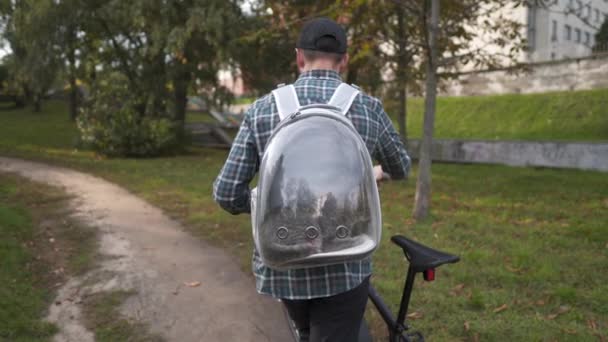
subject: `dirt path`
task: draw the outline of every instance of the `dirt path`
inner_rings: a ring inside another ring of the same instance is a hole
[[[76,198],[72,203],[77,217],[100,229],[100,255],[105,256],[99,268],[81,277],[72,279],[59,289],[57,303],[50,309],[49,318],[60,326],[61,331],[57,336],[57,341],[92,341],[94,335],[78,322],[81,310],[80,306],[82,296],[100,291],[133,290],[137,293],[127,300],[121,311],[129,317],[147,323],[152,333],[158,333],[172,341],[289,341],[290,337],[285,319],[277,301],[255,294],[253,279],[241,271],[236,263],[223,251],[192,237],[176,222],[164,215],[161,211],[119,187],[99,178],[71,170],[17,159],[0,157],[0,170],[17,173],[32,180],[62,187]],[[193,287],[184,284],[197,282],[201,284]]]

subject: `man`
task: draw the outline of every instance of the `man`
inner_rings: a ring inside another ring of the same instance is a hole
[[[356,342],[367,300],[371,263],[369,259],[320,267],[282,271],[272,269],[264,265],[258,253],[254,250],[253,267],[258,292],[282,299],[292,319],[295,323],[304,341]],[[214,184],[214,199],[226,210],[233,214],[250,212],[250,193],[249,184],[256,174],[270,135],[279,122],[276,103],[271,93],[256,101],[246,113],[227,160]],[[334,21],[324,18],[308,21],[303,27],[296,47],[296,61],[301,74],[294,84],[301,105],[328,102],[335,90],[342,82],[339,73],[345,69],[348,62],[346,32]],[[347,115],[363,139],[370,154],[382,165],[374,168],[376,179],[381,180],[385,171],[394,179],[405,178],[409,170],[410,162],[400,138],[378,99],[361,93],[355,99]]]

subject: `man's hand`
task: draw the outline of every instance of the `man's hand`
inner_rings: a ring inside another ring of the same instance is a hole
[[[382,169],[381,165],[375,165],[373,169],[374,176],[376,181],[379,182],[383,180],[384,178],[384,173]]]
[[[376,165],[375,167],[374,165],[373,171],[376,182],[380,182],[386,180],[390,180],[391,178],[390,174],[384,172],[381,166],[382,165]]]

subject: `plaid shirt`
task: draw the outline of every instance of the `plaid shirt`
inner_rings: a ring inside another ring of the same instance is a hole
[[[224,209],[233,214],[250,212],[250,193],[249,184],[257,172],[267,143],[275,127],[280,121],[273,95],[269,94],[255,101],[246,113],[225,164],[214,184],[214,198]],[[330,296],[350,290],[357,286],[371,274],[371,263],[370,259],[327,266],[280,271],[269,268],[262,263],[258,253],[254,249],[253,262],[253,269],[256,279],[256,286],[259,293],[271,295],[278,298],[295,299],[307,299]],[[347,115],[363,139],[370,154],[381,164],[384,171],[390,174],[393,179],[405,178],[409,170],[410,160],[396,131],[378,99],[361,93],[355,100]],[[328,102],[337,86],[342,82],[338,72],[327,70],[312,70],[301,74],[294,84],[301,105]]]

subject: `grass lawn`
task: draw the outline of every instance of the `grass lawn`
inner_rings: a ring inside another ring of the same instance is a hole
[[[414,194],[415,169],[410,181],[387,183],[381,186],[384,222],[384,232],[382,246],[374,256],[375,272],[373,283],[395,309],[401,293],[406,266],[401,251],[389,242],[390,236],[398,233],[461,256],[461,263],[438,268],[437,281],[432,283],[417,282],[410,311],[417,313],[411,323],[432,341],[475,340],[503,341],[572,340],[594,341],[608,337],[608,186],[605,173],[479,165],[435,164],[433,168],[433,217],[424,223],[415,223],[410,218]],[[212,183],[224,160],[227,151],[192,149],[188,155],[144,160],[99,158],[88,152],[75,150],[72,144],[76,135],[74,127],[68,123],[65,106],[51,102],[44,113],[35,114],[27,110],[0,112],[0,155],[20,156],[68,166],[104,177],[129,189],[183,222],[197,235],[225,248],[236,256],[247,270],[252,242],[248,215],[232,216],[220,210],[210,199]],[[381,323],[372,312],[372,324],[377,334],[381,334]]]
[[[591,141],[608,140],[608,89],[584,91],[556,92],[539,94],[456,97],[439,97],[437,101],[437,109],[435,125],[435,138],[483,139],[549,140]],[[424,98],[413,98],[408,101],[408,133],[410,138],[421,138],[422,132]],[[388,110],[397,126],[397,105],[387,105]]]

